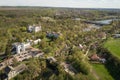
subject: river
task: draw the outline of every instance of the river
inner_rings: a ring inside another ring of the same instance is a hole
[[[105,25],[108,25],[112,23],[112,21],[120,20],[120,19],[106,19],[106,20],[94,21],[86,21],[89,23],[99,25],[103,25],[101,26]]]

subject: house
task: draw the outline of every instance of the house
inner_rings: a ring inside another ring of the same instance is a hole
[[[90,58],[90,61],[95,61],[103,63],[107,62],[106,61],[106,59],[98,56],[97,54],[93,54]]]
[[[7,74],[7,79],[9,80],[22,72],[27,68],[25,64],[21,64],[16,67],[10,66],[5,67],[5,69],[4,69],[6,76]]]
[[[41,31],[41,26],[33,25],[29,25],[28,27],[28,31],[31,32],[37,32]]]
[[[96,54],[93,54],[90,58],[91,61],[99,61],[100,57]]]

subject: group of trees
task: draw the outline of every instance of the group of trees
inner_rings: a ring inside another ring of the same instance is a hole
[[[72,66],[76,69],[77,73],[82,73],[86,75],[88,75],[90,71],[90,67],[89,63],[88,63],[86,58],[83,54],[83,52],[81,52],[79,48],[75,47],[72,49],[72,54],[70,55],[66,58],[66,62],[67,62],[71,64],[72,64]]]

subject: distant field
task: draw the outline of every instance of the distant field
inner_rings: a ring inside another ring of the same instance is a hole
[[[104,65],[100,64],[92,64],[93,66],[94,71],[95,70],[97,75],[99,76],[100,80],[114,80],[107,70]]]
[[[108,49],[113,55],[119,58],[120,58],[120,39],[111,39],[107,41],[104,45],[104,47]]]

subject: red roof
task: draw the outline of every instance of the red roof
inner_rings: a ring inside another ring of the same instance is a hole
[[[95,60],[95,61],[100,59],[98,55],[97,54],[93,54],[90,58],[91,60]]]

